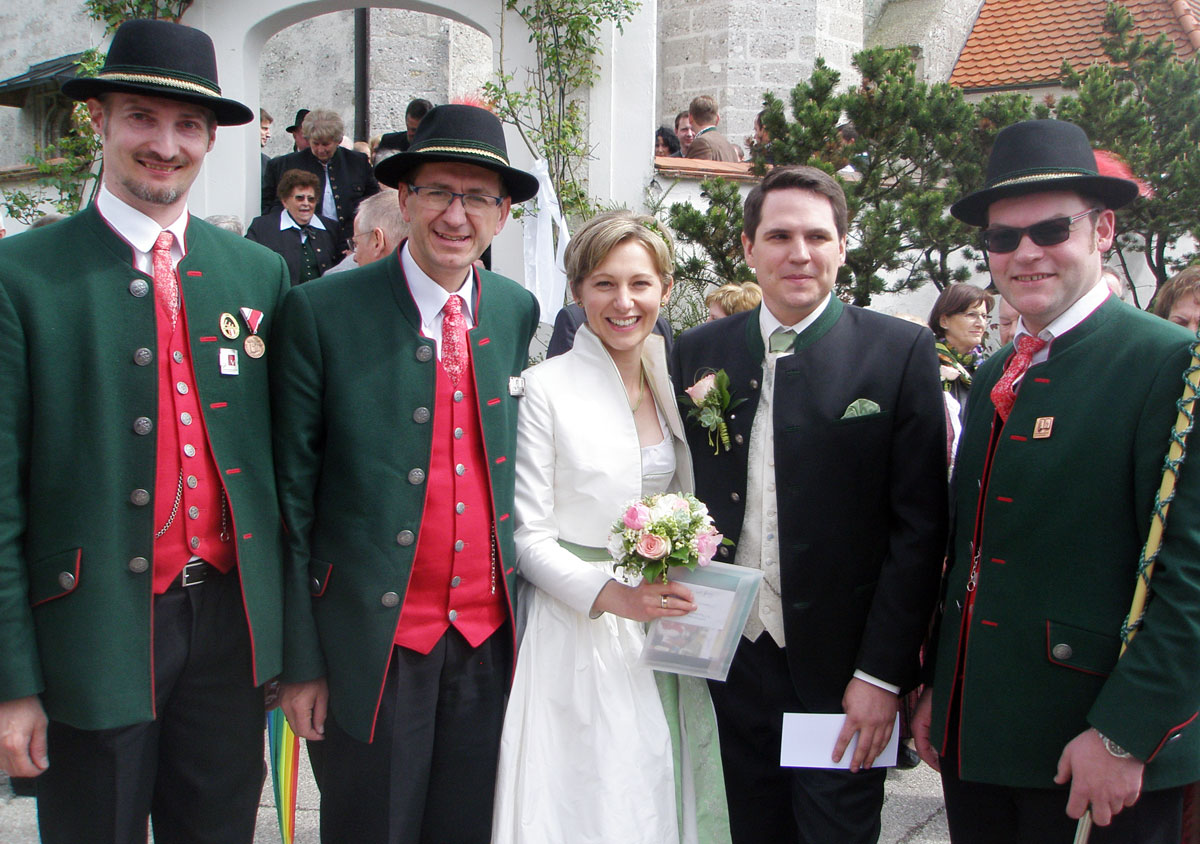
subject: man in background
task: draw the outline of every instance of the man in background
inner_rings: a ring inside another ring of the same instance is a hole
[[[715,99],[705,94],[692,99],[689,109],[690,126],[695,136],[685,154],[685,158],[729,162],[741,161],[737,147],[717,130],[720,119]]]

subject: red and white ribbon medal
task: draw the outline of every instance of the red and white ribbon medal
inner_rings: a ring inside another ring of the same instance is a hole
[[[249,333],[244,342],[244,348],[248,356],[256,359],[262,357],[265,352],[265,343],[257,333],[264,315],[262,311],[243,306],[239,312],[248,329]]]

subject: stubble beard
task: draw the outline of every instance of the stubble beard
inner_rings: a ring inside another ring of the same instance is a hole
[[[122,181],[122,186],[133,196],[145,202],[158,205],[169,206],[177,202],[183,195],[183,191],[177,187],[170,187],[156,188],[130,178]]]

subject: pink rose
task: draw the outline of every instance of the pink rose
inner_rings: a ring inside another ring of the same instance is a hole
[[[629,506],[625,512],[623,518],[623,523],[627,529],[636,530],[641,530],[645,528],[650,520],[650,511],[645,505],[639,502]]]
[[[687,499],[682,497],[675,497],[672,502],[672,509],[676,511],[690,511],[691,506]]]
[[[650,560],[656,560],[663,559],[670,551],[670,542],[666,538],[653,534],[646,534],[639,538],[635,550],[638,555]]]
[[[698,533],[695,539],[695,545],[699,560],[699,565],[708,565],[711,561],[720,546],[724,536],[711,527],[707,532]]]
[[[686,394],[692,399],[696,406],[700,406],[705,399],[715,386],[715,373],[710,373],[699,380],[691,387],[685,390]]]

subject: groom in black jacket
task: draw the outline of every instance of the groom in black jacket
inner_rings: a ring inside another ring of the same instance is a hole
[[[696,495],[708,504],[718,528],[736,544],[721,548],[719,559],[761,569],[765,576],[726,682],[710,684],[717,713],[734,843],[783,842],[866,844],[878,840],[886,770],[871,766],[891,736],[900,696],[917,684],[919,651],[935,601],[946,536],[946,428],[932,335],[927,330],[892,317],[845,305],[831,291],[846,254],[847,209],[841,186],[831,177],[812,167],[782,167],[774,169],[746,199],[742,247],[764,293],[761,307],[696,327],[679,337],[672,355],[673,375],[681,391],[709,372],[725,369],[735,407],[724,411],[730,446],[714,449],[707,430],[693,420],[687,425],[696,478]],[[784,713],[845,713],[846,720],[831,757],[850,759],[850,770],[780,768],[781,719]]]

